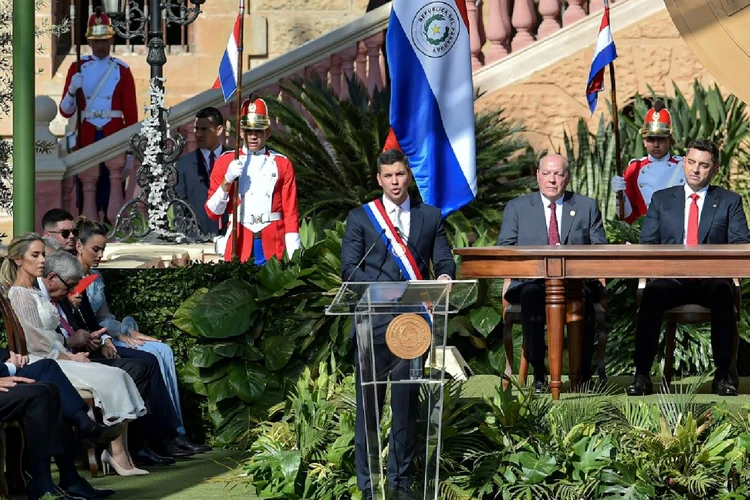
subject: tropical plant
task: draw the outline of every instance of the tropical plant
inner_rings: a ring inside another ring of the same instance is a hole
[[[696,401],[695,394],[703,379],[677,394],[660,393],[654,402],[603,392],[553,402],[549,396],[536,396],[531,388],[519,388],[512,379],[512,388],[497,390],[482,399],[461,398],[461,384],[450,384],[444,389],[443,426],[439,497],[443,499],[477,499],[486,498],[572,500],[666,498],[692,500],[702,498],[744,498],[750,490],[750,467],[748,463],[750,417],[747,408],[713,406]],[[244,471],[262,498],[358,498],[353,470],[353,377],[336,375],[334,363],[330,369],[320,364],[317,377],[307,370],[286,402],[272,410],[271,419],[261,424]],[[386,444],[388,420],[387,407],[381,437]]]
[[[325,316],[325,306],[331,304],[332,296],[327,293],[340,285],[340,255],[343,224],[338,224],[335,230],[326,230],[324,238],[296,255],[293,260],[282,263],[273,258],[258,271],[253,282],[236,279],[227,280],[209,289],[201,288],[182,304],[174,314],[174,324],[186,333],[200,340],[190,353],[189,363],[180,372],[182,381],[198,394],[208,397],[210,415],[216,428],[218,444],[233,444],[249,440],[255,422],[265,417],[267,410],[282,401],[306,366],[315,366],[332,353],[341,359],[349,360],[351,322],[344,316]]]

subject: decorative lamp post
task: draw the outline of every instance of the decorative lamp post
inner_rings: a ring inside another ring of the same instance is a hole
[[[186,26],[195,21],[201,12],[200,7],[206,0],[149,0],[149,9],[146,14],[134,0],[102,0],[103,8],[109,17],[116,33],[123,38],[130,39],[148,34],[148,46],[147,61],[150,66],[150,78],[148,116],[143,120],[141,133],[132,135],[130,142],[133,154],[141,163],[136,175],[136,181],[141,190],[135,198],[126,202],[118,213],[112,232],[116,239],[127,240],[134,238],[151,242],[170,242],[207,241],[211,239],[201,233],[195,214],[190,205],[176,196],[177,173],[174,164],[180,158],[185,142],[184,137],[178,133],[172,138],[167,121],[168,112],[164,106],[164,88],[163,67],[167,60],[164,48],[162,22]],[[148,208],[148,219],[144,220],[143,214],[139,210],[139,203]]]

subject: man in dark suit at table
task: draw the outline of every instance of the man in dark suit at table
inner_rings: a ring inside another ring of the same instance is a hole
[[[540,191],[524,195],[511,201],[505,207],[498,245],[503,246],[528,245],[574,245],[607,244],[600,211],[595,200],[582,195],[566,191],[571,178],[566,158],[557,154],[548,154],[540,160],[536,175]],[[504,297],[509,303],[522,305],[523,327],[525,336],[527,357],[534,370],[534,384],[536,392],[541,392],[546,382],[544,330],[546,323],[546,294],[544,279],[524,280],[513,279]],[[586,384],[591,378],[591,365],[596,327],[594,308],[602,293],[601,283],[591,280],[584,285],[585,302],[584,311],[584,336],[581,363],[581,381]]]
[[[224,233],[228,222],[228,217],[227,213],[218,221],[209,218],[204,207],[207,198],[210,181],[210,174],[215,162],[226,150],[222,143],[222,139],[224,131],[224,118],[218,109],[211,107],[206,107],[197,112],[194,123],[194,130],[197,148],[194,152],[186,154],[178,160],[177,165],[178,182],[176,186],[177,198],[184,200],[191,206],[196,215],[200,229],[204,234],[214,236]]]
[[[379,156],[377,180],[383,191],[383,196],[363,206],[354,209],[349,213],[342,245],[342,277],[344,281],[360,282],[399,281],[427,278],[443,280],[453,280],[456,267],[444,228],[440,209],[409,198],[408,189],[413,179],[406,156],[398,149],[388,149]],[[409,498],[407,491],[412,470],[416,440],[416,423],[419,388],[417,384],[394,384],[391,388],[392,421],[387,471],[387,480],[395,498]],[[357,367],[356,392],[355,457],[358,488],[363,492],[363,498],[371,498],[366,432],[358,348],[355,342],[354,360]],[[385,344],[385,331],[392,317],[385,315],[373,316],[374,360],[378,370],[393,381],[409,379],[410,362],[393,355]],[[385,397],[385,386],[379,386],[377,390],[378,408],[382,408]],[[416,269],[404,262],[408,260],[416,264]],[[431,262],[434,272],[429,267]]]
[[[717,146],[709,140],[699,139],[691,143],[683,163],[686,184],[657,191],[653,196],[641,232],[640,243],[645,244],[674,244],[679,245],[720,244],[750,244],[750,235],[740,195],[710,183],[719,170],[719,151]],[[663,313],[672,308],[686,304],[698,304],[711,309],[711,340],[716,369],[712,389],[715,394],[726,396],[737,395],[736,387],[730,379],[729,372],[733,343],[734,321],[734,286],[731,279],[654,279],[649,282],[644,290],[637,319],[634,381],[627,391],[629,395],[649,395],[653,390],[649,374],[657,352]]]

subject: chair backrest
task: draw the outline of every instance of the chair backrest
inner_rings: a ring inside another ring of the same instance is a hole
[[[11,351],[24,356],[28,354],[25,336],[23,329],[13,309],[8,296],[8,288],[0,284],[0,312],[4,320],[8,338],[8,347]]]

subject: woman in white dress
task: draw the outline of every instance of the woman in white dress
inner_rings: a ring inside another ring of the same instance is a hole
[[[63,345],[64,337],[57,332],[60,317],[56,307],[34,286],[37,278],[44,274],[45,246],[41,236],[35,233],[25,233],[14,238],[8,246],[7,255],[0,268],[0,280],[10,288],[8,295],[12,306],[24,330],[30,362],[45,358],[55,359],[74,387],[89,390],[93,393],[95,406],[102,411],[104,425],[121,425],[123,430],[119,436],[102,455],[102,461],[116,470],[119,475],[143,475],[149,472],[135,468],[127,448],[127,422],[146,414],[146,407],[132,378],[123,370],[97,363],[91,363],[86,352],[73,354]]]

